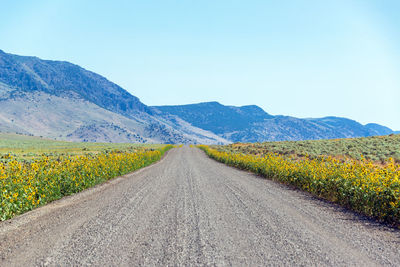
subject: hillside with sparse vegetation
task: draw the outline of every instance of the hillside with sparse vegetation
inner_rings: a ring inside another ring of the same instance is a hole
[[[360,160],[362,157],[368,160],[380,163],[386,162],[389,158],[393,158],[396,162],[400,163],[400,134],[391,134],[391,135],[360,138],[321,140],[272,142],[256,143],[237,143],[219,147],[219,149],[230,152],[257,155],[261,156],[270,153],[275,153],[281,155],[292,155],[298,157],[303,157],[307,156],[311,158],[315,158],[322,155],[331,156],[338,158],[350,158]]]

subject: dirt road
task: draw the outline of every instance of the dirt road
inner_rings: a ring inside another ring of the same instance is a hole
[[[314,199],[306,194],[213,161],[198,149],[185,147],[171,150],[162,161],[146,168],[73,196],[65,198],[9,221],[0,223],[0,266],[62,265],[128,266],[145,265],[233,265],[238,266],[253,265],[357,265],[361,266],[382,265],[400,265],[400,232],[369,221],[333,205]]]

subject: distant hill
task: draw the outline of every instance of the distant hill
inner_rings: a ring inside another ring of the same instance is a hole
[[[372,135],[388,135],[394,133],[400,133],[400,132],[393,132],[393,130],[387,127],[374,123],[370,123],[364,126],[369,130],[369,134]]]
[[[178,106],[163,106],[153,107],[160,111],[178,116],[179,117],[195,126],[215,133],[219,135],[229,132],[248,129],[250,127],[255,123],[269,119],[273,117],[257,106],[254,105],[250,106],[234,107],[236,106],[224,106],[217,102],[207,102],[205,103],[193,104]]]
[[[152,108],[160,111],[181,117],[190,123],[195,126],[215,133],[220,136],[233,142],[259,142],[268,141],[301,140],[326,139],[339,138],[362,137],[377,135],[384,135],[393,133],[392,129],[376,124],[371,124],[363,125],[353,120],[344,118],[334,117],[303,119],[287,116],[272,116],[257,106],[245,106],[241,107],[225,106],[217,102],[208,102],[204,103],[176,106],[157,106]]]
[[[100,142],[178,143],[224,144],[231,142],[257,142],[279,140],[291,140],[320,139],[382,135],[393,133],[392,129],[376,124],[362,125],[355,121],[343,118],[329,117],[317,119],[302,119],[285,116],[272,116],[256,105],[237,107],[223,105],[217,102],[213,102],[176,106],[167,106],[149,107],[124,89],[101,76],[69,62],[44,60],[34,57],[13,55],[0,51],[0,132],[20,133],[62,140]]]

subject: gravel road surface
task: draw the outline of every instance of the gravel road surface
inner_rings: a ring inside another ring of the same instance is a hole
[[[233,266],[293,265],[336,266],[352,265],[365,266],[387,265],[400,266],[400,232],[363,218],[334,205],[315,199],[306,194],[258,177],[252,174],[231,168],[210,159],[200,149],[183,147],[171,150],[163,160],[151,166],[75,195],[55,202],[0,224],[0,266],[80,266],[84,265],[105,266],[161,266],[165,265],[182,266],[204,265]]]

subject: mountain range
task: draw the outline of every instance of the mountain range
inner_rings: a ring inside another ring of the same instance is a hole
[[[286,116],[272,116],[256,105],[237,107],[223,105],[217,102],[212,102],[175,106],[148,106],[121,87],[101,76],[69,62],[61,61],[42,60],[36,57],[20,56],[6,53],[0,50],[0,132],[14,132],[63,140],[93,142],[175,143],[189,143],[222,144],[233,142],[253,142],[357,137],[376,135],[384,135],[394,133],[391,129],[377,124],[363,125],[351,119],[332,117],[303,119]]]

